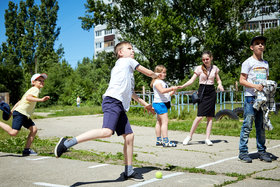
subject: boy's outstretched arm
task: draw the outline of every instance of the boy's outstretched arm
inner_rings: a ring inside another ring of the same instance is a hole
[[[141,73],[142,73],[147,76],[153,78],[157,78],[158,77],[158,73],[155,73],[151,70],[144,67],[140,65],[136,67],[136,70],[140,72]]]
[[[50,96],[45,96],[42,98],[37,98],[30,94],[31,95],[27,95],[26,100],[30,102],[42,102],[46,101],[50,99]]]
[[[133,99],[139,103],[144,106],[144,107],[147,111],[153,113],[151,114],[155,114],[154,108],[149,104],[139,97],[138,96],[135,92],[133,92],[132,97]]]

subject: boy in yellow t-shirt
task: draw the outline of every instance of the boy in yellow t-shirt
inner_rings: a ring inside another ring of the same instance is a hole
[[[22,153],[22,156],[37,155],[37,154],[34,150],[30,149],[30,147],[34,139],[37,132],[37,127],[36,127],[34,122],[32,121],[30,117],[34,111],[37,102],[43,102],[48,100],[50,99],[49,95],[42,98],[38,98],[40,91],[40,89],[44,87],[44,81],[47,77],[47,74],[43,73],[44,74],[34,74],[31,79],[31,82],[32,86],[23,96],[20,101],[16,103],[16,104],[11,111],[12,115],[13,113],[13,118],[12,127],[6,124],[0,122],[0,127],[6,131],[6,132],[12,136],[16,136],[20,130],[23,125],[26,128],[30,131],[29,136],[28,134],[26,145]]]

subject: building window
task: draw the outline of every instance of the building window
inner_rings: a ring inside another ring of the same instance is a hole
[[[108,47],[116,45],[115,44],[115,42],[113,41],[108,41],[104,42],[104,48]]]
[[[112,29],[108,29],[110,30],[105,30],[105,35],[112,34]]]
[[[97,42],[99,43],[96,43],[96,49],[98,49],[102,47],[102,43],[101,42]]]
[[[102,36],[102,30],[94,32],[96,33],[96,37],[101,36]]]

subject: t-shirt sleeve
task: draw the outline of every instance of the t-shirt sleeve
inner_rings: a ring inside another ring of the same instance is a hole
[[[215,66],[216,70],[216,72],[214,73],[218,74],[220,70],[217,66]]]
[[[195,69],[194,73],[198,75],[199,77],[202,71],[201,66],[197,66]]]
[[[129,62],[130,65],[133,70],[137,70],[135,69],[140,65],[135,59],[131,59]]]
[[[248,61],[246,61],[242,64],[241,73],[248,74],[249,74],[249,71],[250,69]]]
[[[153,87],[155,87],[155,85],[161,83],[162,84],[161,80],[156,79],[153,84]]]
[[[37,98],[38,98],[39,94],[39,92],[40,90],[34,87],[33,88],[29,90],[28,95],[31,95]]]

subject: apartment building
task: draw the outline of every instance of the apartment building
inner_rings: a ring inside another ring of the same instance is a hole
[[[99,52],[100,52],[104,51],[109,52],[114,50],[114,46],[119,42],[118,38],[120,38],[120,35],[116,29],[107,29],[107,25],[97,25],[94,29],[94,58],[96,58]]]
[[[261,33],[266,32],[264,31],[271,28],[275,28],[279,26],[280,26],[280,16],[279,12],[276,12],[265,15],[261,15],[254,18],[253,18],[246,23],[248,24],[245,24],[243,29],[250,32],[251,31],[259,32]]]

